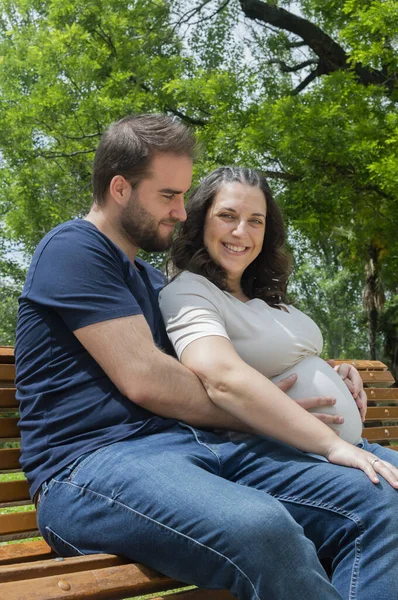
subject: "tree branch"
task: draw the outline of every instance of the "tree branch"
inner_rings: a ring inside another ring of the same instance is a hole
[[[230,3],[230,0],[225,0],[225,1],[219,8],[209,15],[205,16],[198,20],[194,22],[191,22],[190,25],[195,25],[200,23],[204,21],[212,19],[215,15],[219,14]]]
[[[198,118],[192,117],[183,113],[177,109],[168,105],[164,104],[164,109],[178,117],[182,120],[192,125],[204,126],[208,123],[206,121]],[[139,82],[137,78],[131,75],[129,79],[131,81],[136,85],[146,92],[152,94],[154,93],[150,87],[146,84],[142,82]]]
[[[272,25],[278,29],[282,29],[300,37],[303,41],[319,58],[319,67],[314,73],[313,79],[318,76],[340,70],[347,70],[351,68],[348,56],[344,49],[319,27],[311,22],[282,8],[260,0],[239,0],[242,9],[247,18]],[[353,68],[360,82],[365,85],[385,85],[390,95],[394,89],[394,83],[387,78],[383,72],[369,68],[357,63]],[[306,88],[298,86],[295,91]]]
[[[291,95],[293,96],[297,95],[308,86],[311,82],[317,78],[320,74],[317,69],[314,70],[310,72],[310,73],[297,87],[292,90]]]
[[[267,177],[273,179],[278,179],[292,182],[301,180],[300,179],[300,177],[294,174],[280,171],[266,170],[262,170],[262,173]]]
[[[102,132],[98,132],[90,134],[84,134],[80,136],[71,136],[57,131],[57,135],[59,135],[64,138],[67,139],[75,141],[80,141],[84,139],[99,138],[102,134]]]
[[[271,64],[277,64],[280,66],[280,70],[285,73],[297,72],[298,71],[303,69],[304,68],[314,64],[318,65],[318,61],[314,59],[310,59],[303,62],[299,64],[292,66],[287,65],[287,63],[281,60],[275,59],[273,59],[268,62]]]
[[[33,154],[37,157],[50,158],[50,159],[55,158],[71,158],[78,155],[94,153],[96,149],[97,148],[91,148],[93,149],[85,150],[80,150],[72,152],[50,152],[52,151],[44,152],[36,152]]]
[[[202,9],[204,7],[212,1],[213,0],[205,0],[200,4],[192,8],[185,12],[175,24],[174,28],[175,28],[187,22],[195,15],[199,13]]]
[[[307,45],[304,41],[296,41],[294,42],[289,42],[287,45],[288,48],[291,49],[299,48],[303,47]]]

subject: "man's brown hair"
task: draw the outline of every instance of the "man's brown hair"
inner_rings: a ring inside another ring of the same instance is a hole
[[[188,156],[194,159],[196,144],[193,133],[175,118],[160,114],[130,115],[111,125],[102,136],[95,155],[92,178],[93,190],[93,199],[99,205],[104,205],[105,197],[111,181],[114,176],[121,175],[135,186],[150,173],[150,166],[155,153],[169,153],[179,156]]]

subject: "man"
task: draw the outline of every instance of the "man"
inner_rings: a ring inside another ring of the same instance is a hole
[[[125,118],[111,126],[101,139],[95,158],[93,173],[94,204],[86,218],[62,224],[46,235],[36,251],[20,301],[16,351],[18,396],[21,410],[22,464],[38,507],[38,523],[43,536],[58,553],[65,556],[101,552],[120,554],[147,564],[176,579],[211,588],[227,588],[238,598],[341,599],[329,582],[318,561],[314,546],[280,503],[269,495],[230,481],[219,459],[218,446],[226,440],[214,433],[202,439],[203,430],[222,428],[240,430],[243,426],[211,403],[197,377],[163,351],[167,343],[156,297],[163,283],[162,275],[136,256],[139,248],[154,252],[169,248],[175,223],[185,219],[184,196],[191,184],[195,140],[182,125],[163,115],[143,115]]]

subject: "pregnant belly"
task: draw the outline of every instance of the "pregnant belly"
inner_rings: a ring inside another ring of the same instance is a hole
[[[298,375],[297,382],[288,390],[287,394],[293,399],[297,399],[316,396],[330,396],[336,399],[336,404],[332,406],[324,407],[313,409],[309,412],[319,412],[333,414],[337,414],[344,417],[344,423],[340,425],[333,425],[333,429],[337,429],[341,438],[348,442],[355,444],[361,439],[362,423],[358,409],[352,396],[345,384],[339,376],[325,361],[318,357],[314,356],[310,356],[303,359],[295,365],[276,377],[271,379],[274,383],[293,373]]]

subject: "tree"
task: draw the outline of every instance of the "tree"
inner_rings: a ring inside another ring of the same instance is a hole
[[[184,0],[99,1],[65,0],[3,0],[0,27],[0,46],[5,68],[0,73],[0,96],[3,117],[0,124],[1,180],[4,192],[0,204],[8,238],[23,244],[29,253],[46,230],[63,220],[84,214],[90,201],[90,175],[93,150],[103,129],[112,121],[134,111],[165,111],[179,117],[195,129],[204,151],[195,171],[195,182],[210,169],[224,163],[250,164],[266,170],[291,228],[308,238],[315,250],[322,241],[337,249],[339,268],[363,284],[370,248],[377,249],[377,276],[388,299],[396,295],[398,263],[397,212],[398,117],[396,112],[398,71],[396,38],[398,7],[394,0],[271,0],[198,0],[188,3]],[[346,294],[347,307],[357,314],[358,297]],[[331,271],[325,262],[325,271],[333,280],[340,271]],[[374,301],[375,312],[372,333],[377,325],[379,311]]]

